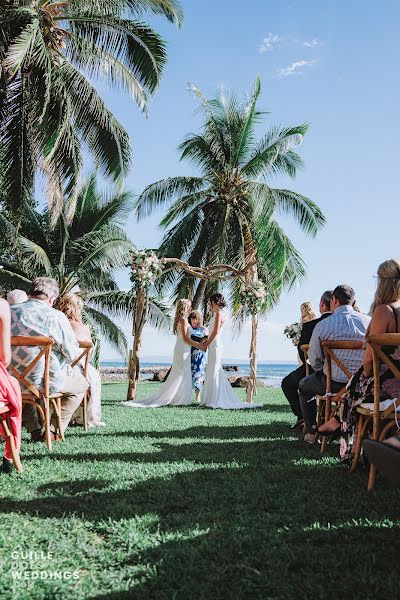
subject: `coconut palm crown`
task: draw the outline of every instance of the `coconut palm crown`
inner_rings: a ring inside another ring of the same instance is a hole
[[[159,35],[142,21],[144,14],[153,13],[162,15],[179,26],[183,20],[178,0],[5,0],[0,11],[0,141],[1,189],[3,203],[15,209],[32,198],[35,174],[39,168],[48,181],[50,202],[60,211],[64,196],[69,195],[77,183],[86,151],[104,175],[118,181],[124,176],[130,165],[131,150],[127,133],[103,102],[93,83],[98,80],[127,91],[141,109],[146,110],[148,98],[157,88],[166,60],[165,44]]]
[[[201,132],[189,134],[180,146],[181,160],[189,160],[196,168],[199,175],[171,177],[149,185],[136,200],[137,218],[142,219],[154,210],[164,206],[169,207],[160,224],[166,231],[161,247],[163,256],[181,256],[193,265],[225,263],[241,268],[250,262],[256,263],[250,279],[261,278],[268,283],[269,292],[266,308],[276,302],[282,289],[305,275],[305,266],[299,254],[276,218],[283,213],[292,216],[307,235],[315,236],[326,220],[316,204],[308,198],[294,191],[272,187],[270,182],[276,175],[294,177],[303,164],[295,149],[302,141],[308,129],[306,124],[289,127],[272,126],[259,141],[256,137],[256,127],[260,125],[265,114],[257,109],[257,103],[260,93],[260,81],[257,77],[251,97],[243,100],[233,94],[222,94],[216,99],[207,101],[195,85],[189,86],[200,103],[203,120]],[[194,293],[196,282],[180,276],[175,289],[176,296]],[[236,310],[240,310],[239,301],[241,282],[236,282],[232,289]],[[194,298],[197,305],[200,292],[204,292],[200,284]]]
[[[134,247],[122,227],[132,209],[132,198],[130,193],[101,194],[96,191],[96,179],[94,175],[80,189],[76,200],[69,200],[53,226],[48,212],[40,213],[30,206],[25,207],[18,229],[4,214],[0,214],[0,225],[5,234],[1,242],[0,267],[0,288],[6,291],[15,288],[28,289],[32,279],[38,276],[48,276],[56,279],[60,287],[60,295],[77,290],[85,302],[84,317],[93,330],[103,337],[122,355],[126,356],[127,340],[116,319],[131,319],[135,309],[136,295],[134,291],[120,291],[115,279],[115,271],[130,264],[130,254]],[[150,324],[158,328],[167,327],[169,323],[165,304],[156,297],[149,297],[148,318]]]

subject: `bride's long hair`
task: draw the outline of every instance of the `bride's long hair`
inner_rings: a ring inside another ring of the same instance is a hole
[[[191,301],[187,299],[180,299],[177,304],[175,316],[173,326],[173,333],[176,335],[178,331],[179,321],[184,318],[186,321],[191,310]]]

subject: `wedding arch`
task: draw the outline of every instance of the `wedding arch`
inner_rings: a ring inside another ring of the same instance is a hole
[[[160,277],[171,271],[184,271],[186,275],[199,279],[218,281],[226,281],[234,278],[243,280],[244,288],[241,298],[241,303],[244,309],[252,315],[252,332],[249,356],[250,362],[250,372],[249,383],[247,387],[247,401],[252,403],[256,390],[258,314],[266,300],[266,288],[263,282],[259,280],[249,282],[249,273],[254,273],[254,263],[248,263],[244,269],[240,270],[225,264],[219,264],[202,267],[195,267],[177,258],[159,258],[155,252],[150,250],[141,250],[133,253],[133,257],[131,269],[131,279],[136,292],[136,298],[132,332],[133,338],[133,347],[129,353],[128,366],[128,387],[127,400],[135,399],[139,379],[140,361],[140,353],[143,329],[146,323],[149,299],[149,288]]]

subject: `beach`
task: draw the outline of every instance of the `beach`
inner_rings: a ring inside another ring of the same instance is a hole
[[[283,378],[298,366],[296,363],[264,363],[260,362],[257,367],[257,378],[269,387],[279,387]],[[103,381],[112,382],[121,382],[127,380],[127,368],[126,363],[116,360],[103,360],[101,364],[100,370]],[[171,367],[171,363],[165,362],[142,362],[140,369],[140,381],[147,381],[153,378],[154,374],[163,371],[167,370]],[[240,377],[250,375],[250,367],[249,363],[226,361],[224,367],[227,373]]]

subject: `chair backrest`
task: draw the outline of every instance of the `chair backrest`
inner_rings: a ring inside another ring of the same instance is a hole
[[[11,346],[37,347],[39,350],[38,354],[20,371],[16,369],[13,365],[9,365],[8,369],[11,374],[19,381],[20,385],[28,389],[35,398],[40,399],[43,393],[47,398],[49,395],[49,385],[50,357],[52,348],[54,341],[52,338],[44,336],[11,336]],[[26,378],[43,356],[44,358],[43,390],[40,390]]]
[[[367,337],[367,343],[371,346],[373,357],[374,393],[374,415],[379,416],[380,400],[380,364],[384,363],[395,377],[396,379],[400,380],[400,371],[393,361],[383,350],[384,347],[391,348],[400,347],[400,333],[388,333],[384,334],[371,335]],[[384,411],[382,415],[384,418],[394,411],[394,405]],[[400,400],[398,397],[396,404],[400,406]]]
[[[325,340],[321,344],[325,354],[327,370],[327,393],[331,393],[332,389],[332,360],[336,365],[345,375],[349,379],[355,374],[348,370],[348,369],[338,357],[334,350],[342,350],[359,351],[363,349],[363,340]],[[342,389],[334,395],[334,401],[338,399],[344,392],[346,385],[344,384]]]
[[[80,363],[82,359],[84,359],[83,368],[85,379],[87,376],[90,354],[93,348],[93,343],[86,341],[80,341],[79,344],[81,351],[77,358],[73,362],[71,366],[73,367]]]
[[[310,364],[306,361],[308,361],[308,358],[309,344],[304,344],[300,347],[304,354],[304,358],[306,371],[306,375],[309,375],[310,373]]]

